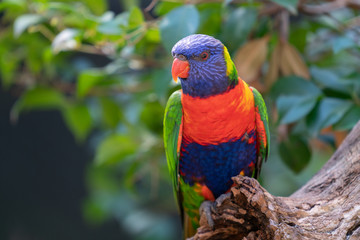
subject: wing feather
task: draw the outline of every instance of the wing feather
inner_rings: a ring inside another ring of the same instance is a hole
[[[261,168],[262,162],[267,160],[269,154],[270,144],[270,136],[267,111],[265,103],[261,95],[256,89],[251,87],[254,96],[255,108],[255,112],[257,140],[259,155],[256,165],[255,170],[255,178],[259,175]]]
[[[179,147],[181,143],[181,132],[180,134],[182,123],[182,111],[181,96],[181,92],[179,89],[170,96],[166,106],[164,120],[164,143],[167,161],[168,167],[172,181],[174,192],[174,194],[178,204],[179,210],[181,214],[182,222],[184,217],[183,215],[182,198],[180,189],[179,184]]]

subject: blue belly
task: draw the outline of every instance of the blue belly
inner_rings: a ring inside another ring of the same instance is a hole
[[[193,142],[189,143],[183,142],[181,149],[179,169],[182,177],[186,183],[192,185],[196,182],[206,185],[212,192],[215,198],[229,190],[233,183],[231,177],[239,174],[243,169],[246,176],[251,176],[252,172],[248,165],[251,163],[255,163],[257,154],[256,149],[256,140],[250,144],[247,140],[238,140],[232,141],[215,145],[203,145]],[[254,136],[255,132],[253,131],[248,134],[250,138]]]

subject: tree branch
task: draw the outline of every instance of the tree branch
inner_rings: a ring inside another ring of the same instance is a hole
[[[355,9],[359,9],[360,7],[360,1],[358,0],[335,0],[330,2],[318,4],[311,4],[313,5],[307,4],[300,4],[299,6],[299,10],[304,13],[312,15],[318,15],[332,12],[332,11],[347,7]]]
[[[236,239],[289,239],[293,240],[300,239],[347,239],[351,240],[360,239],[360,134],[360,120],[332,157],[316,175],[306,184],[289,197],[277,197],[270,194],[253,178],[238,176],[233,178],[235,185],[231,190],[231,195],[215,207],[212,213],[212,217],[215,223],[214,230],[208,226],[206,218],[202,215],[197,233],[191,240]]]

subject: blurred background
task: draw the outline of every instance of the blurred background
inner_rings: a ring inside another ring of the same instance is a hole
[[[81,0],[77,1],[23,0],[1,0],[0,8],[0,239],[18,240],[111,239],[161,240],[181,238],[181,227],[168,175],[162,137],[162,120],[167,97],[180,86],[171,81],[171,48],[181,38],[194,33],[208,34],[220,39],[229,49],[240,76],[263,94],[268,108],[271,128],[271,154],[262,171],[260,182],[270,193],[281,196],[288,196],[313,176],[330,157],[360,117],[360,4],[356,1],[338,1],[274,0],[270,1],[214,0],[167,0]]]

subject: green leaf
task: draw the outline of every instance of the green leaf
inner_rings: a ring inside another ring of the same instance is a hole
[[[170,71],[171,67],[169,66],[166,67],[161,69],[157,69],[152,72],[151,79],[153,88],[158,97],[165,100],[166,95],[169,89],[168,90],[169,85],[171,82],[171,73]]]
[[[118,24],[114,21],[108,21],[110,22],[106,22],[100,25],[99,25],[97,29],[99,33],[111,35],[121,35],[125,32],[120,28],[119,28]]]
[[[60,109],[64,107],[66,103],[64,98],[62,94],[54,89],[46,88],[42,87],[38,87],[29,90],[24,93],[17,101],[14,105],[11,111],[11,120],[16,122],[20,113],[23,111],[42,109]]]
[[[63,116],[67,125],[78,141],[84,141],[90,132],[92,128],[92,120],[88,107],[84,104],[76,104],[74,105],[69,105],[65,108],[63,112]]]
[[[89,69],[91,70],[86,70],[81,73],[78,78],[77,87],[77,96],[80,97],[84,97],[91,89],[91,88],[95,86],[104,80],[105,77],[104,76],[105,73],[103,71],[95,69]]]
[[[91,11],[97,15],[101,15],[102,14],[106,11],[107,7],[107,1],[105,0],[83,0],[86,4],[86,6],[90,8]]]
[[[275,99],[282,95],[286,95],[307,96],[305,95],[312,96],[318,96],[322,94],[321,90],[313,83],[300,77],[296,76],[288,76],[286,77],[280,78],[273,86],[270,93],[272,98]]]
[[[67,13],[78,12],[78,9],[72,4],[61,2],[48,2],[48,6],[47,7],[49,11],[54,11],[63,12]]]
[[[334,53],[335,54],[336,54],[343,50],[351,48],[358,46],[357,45],[353,40],[345,36],[338,36],[340,37],[333,38],[331,41],[332,49]]]
[[[87,221],[92,224],[100,224],[104,222],[108,217],[108,212],[103,209],[99,202],[94,199],[90,198],[87,198],[84,203],[83,206],[83,213],[86,220]]]
[[[354,72],[353,72],[348,75],[344,77],[344,80],[349,87],[350,91],[352,94],[352,98],[360,98],[360,80],[359,82],[360,76],[360,72],[354,69]]]
[[[115,175],[118,169],[115,169],[111,166],[97,166],[94,164],[90,164],[88,168],[87,169],[87,175],[86,177],[89,185],[90,185],[92,189],[99,193],[100,192],[115,193],[120,190],[119,189],[119,183],[118,179]]]
[[[11,85],[15,79],[14,78],[18,64],[19,64],[18,59],[11,51],[5,51],[0,51],[0,73],[2,86],[6,89],[11,86]]]
[[[160,1],[156,6],[154,11],[157,15],[162,16],[168,13],[172,10],[178,7],[182,6],[182,3],[176,2],[172,2]]]
[[[231,11],[223,27],[222,26],[223,31],[221,39],[228,49],[231,52],[235,51],[239,46],[245,42],[251,30],[256,22],[257,16],[257,11],[253,8],[238,8]]]
[[[186,5],[177,8],[173,10],[166,15],[164,17],[161,21],[159,26],[160,28],[160,32],[163,44],[168,51],[170,51],[175,43],[181,39],[187,36],[195,33],[198,28],[200,20],[198,11],[194,5]]]
[[[288,42],[290,43],[297,49],[302,53],[303,53],[307,45],[308,40],[307,39],[308,33],[312,32],[311,31],[310,28],[309,23],[304,21],[302,24],[291,24],[291,30],[289,33],[289,37]],[[268,24],[268,19],[266,22],[267,26]]]
[[[140,161],[133,161],[130,165],[130,167],[128,168],[124,177],[124,181],[125,187],[132,191],[134,190],[134,188],[136,181],[136,174],[135,174],[139,169],[142,166]]]
[[[40,74],[40,73],[44,68],[44,62],[42,56],[48,45],[48,41],[42,38],[39,39],[34,36],[36,35],[32,35],[28,37],[27,50],[25,58],[25,62],[26,66],[32,73],[36,73]]]
[[[340,120],[333,126],[335,130],[350,130],[360,119],[360,106],[353,104],[350,108]]]
[[[289,138],[279,144],[279,153],[281,158],[285,164],[287,166],[294,172],[297,174],[301,172],[308,164],[310,162],[311,156],[311,151],[307,143],[301,136],[297,135],[290,135]]]
[[[99,146],[96,152],[95,161],[98,164],[111,164],[116,163],[122,160],[129,155],[134,154],[137,148],[137,144],[129,137],[131,136],[125,135],[113,134],[104,139]]]
[[[294,122],[302,118],[311,111],[314,107],[318,99],[318,96],[308,96],[304,95],[306,96],[280,96],[277,100],[277,106],[279,114],[280,123],[282,124],[286,124]]]
[[[70,12],[66,14],[65,15],[61,20],[63,25],[69,27],[67,28],[76,29],[87,29],[87,31],[94,28],[88,19],[86,19],[86,17],[78,12]],[[59,24],[58,19],[51,21],[51,24],[55,26]]]
[[[354,69],[353,71],[346,76],[345,77],[345,81],[350,82],[348,83],[352,84],[352,87],[356,82],[356,84],[360,84],[360,80],[359,82],[360,76],[360,72],[359,72]]]
[[[77,29],[73,29],[67,28],[60,32],[54,39],[52,43],[52,48],[55,54],[62,51],[73,50],[77,48],[79,44],[78,42],[79,41],[75,39],[80,33]]]
[[[116,20],[111,20],[113,21],[109,21],[105,22],[98,26],[97,31],[100,33],[112,35],[120,35],[124,33],[124,32],[119,26],[119,25]]]
[[[307,124],[309,128],[310,132],[314,133],[314,134],[318,132],[322,129],[335,123],[339,121],[350,108],[353,104],[349,101],[335,98],[323,98],[320,102],[308,116],[306,120]]]
[[[99,25],[97,29],[100,33],[107,34],[116,35],[120,35],[124,33],[125,32],[124,30],[128,25],[129,16],[129,12],[124,12],[120,14],[119,14],[114,18],[113,19],[109,19],[106,21],[102,21],[100,25]]]
[[[159,43],[161,41],[160,30],[156,28],[150,28],[146,33],[145,37],[147,41],[154,43]]]
[[[318,84],[325,88],[328,88],[337,91],[348,93],[350,88],[350,84],[347,81],[343,80],[333,72],[329,70],[325,69],[323,69],[312,66],[310,70],[311,75]]]
[[[25,14],[20,16],[15,20],[14,25],[14,35],[16,38],[20,36],[25,30],[34,25],[36,25],[46,20],[45,19],[43,16],[35,14]]]
[[[284,7],[288,10],[293,14],[296,14],[297,13],[297,9],[298,1],[300,0],[270,0],[273,2],[278,4],[279,5]]]
[[[11,10],[15,9],[18,10],[22,10],[26,9],[27,5],[27,4],[26,0],[2,0],[4,1],[0,2],[0,11],[7,10]]]
[[[141,11],[138,7],[134,6],[133,6],[130,11],[130,13],[128,21],[128,25],[130,29],[135,28],[141,25],[144,21],[144,17]]]
[[[199,33],[214,36],[220,31],[222,21],[221,16],[221,10],[222,12],[221,4],[210,3],[206,3],[204,4],[198,5],[199,10],[200,14],[200,25],[198,31]]]
[[[100,99],[100,101],[102,108],[102,115],[104,124],[108,127],[112,128],[116,128],[123,116],[120,106],[114,101],[110,98],[109,98],[104,97]]]
[[[109,21],[113,19],[115,15],[115,13],[111,11],[107,11],[105,12],[100,16],[98,21],[102,22]]]
[[[147,128],[156,133],[161,134],[162,132],[163,126],[162,119],[163,121],[164,108],[160,103],[156,101],[151,101],[153,102],[149,102],[145,103],[142,111],[140,115],[140,119],[147,127]]]

